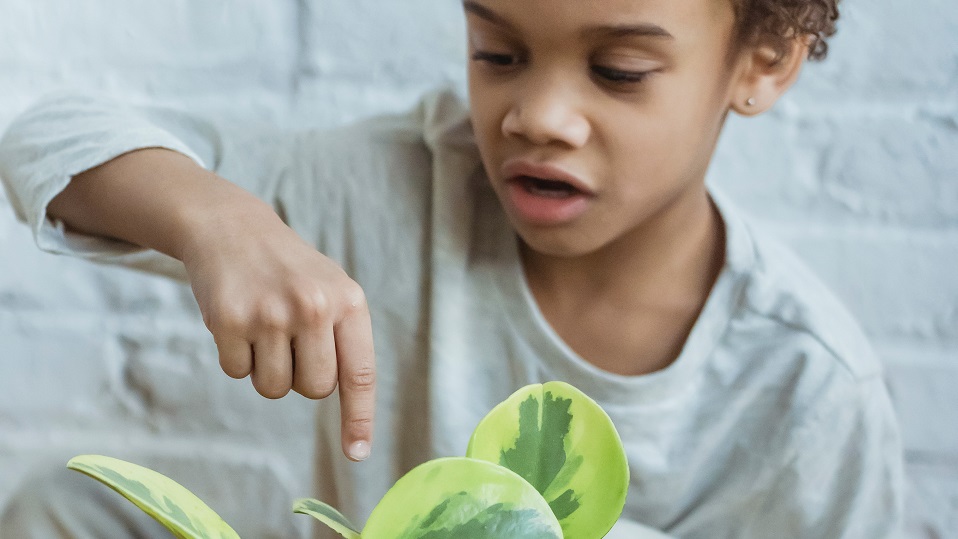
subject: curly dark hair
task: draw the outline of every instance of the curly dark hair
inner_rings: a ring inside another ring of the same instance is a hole
[[[836,32],[836,22],[839,16],[838,7],[839,0],[732,0],[736,13],[739,43],[746,44],[764,43],[774,47],[780,59],[787,55],[790,41],[797,36],[809,36],[809,60],[821,60],[826,57],[828,50],[827,38]]]

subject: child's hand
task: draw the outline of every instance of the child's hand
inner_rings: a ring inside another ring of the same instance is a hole
[[[343,450],[352,460],[364,460],[369,454],[374,411],[375,368],[370,316],[362,289],[334,262],[314,249],[269,211],[260,216],[245,215],[240,220],[217,215],[218,222],[202,229],[219,231],[191,241],[181,253],[204,320],[215,339],[222,369],[232,378],[251,376],[253,385],[260,394],[271,399],[282,398],[292,389],[308,398],[323,399],[339,387],[341,405]],[[234,223],[225,236],[220,225]],[[241,228],[234,227],[237,222],[244,223]]]
[[[324,398],[340,387],[343,451],[353,460],[362,460],[369,455],[374,413],[374,357],[370,318],[362,289],[334,262],[315,250],[286,225],[269,205],[236,185],[203,168],[182,154],[157,147],[130,152],[75,176],[68,186],[49,203],[48,214],[80,232],[125,240],[164,253],[183,261],[205,322],[215,338],[224,372],[237,379],[251,375],[254,388],[266,398],[281,398],[292,389],[309,398]]]

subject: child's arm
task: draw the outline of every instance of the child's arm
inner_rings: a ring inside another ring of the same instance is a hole
[[[305,242],[260,198],[198,165],[192,158],[168,149],[153,148],[130,151],[77,175],[48,203],[47,216],[64,222],[67,228],[155,249],[182,261],[204,319],[219,349],[221,366],[229,376],[240,378],[250,375],[257,390],[266,397],[277,399],[293,389],[310,398],[324,398],[339,384],[342,404],[342,447],[349,457],[362,460],[369,451],[374,404],[374,362],[369,314],[362,290],[338,265]],[[23,158],[23,140],[42,140],[36,132],[62,127],[49,120],[24,126],[8,134],[0,150],[14,204],[24,214],[35,191],[24,187],[39,175],[28,173],[32,165],[16,166]],[[50,144],[49,153],[59,157],[67,168],[70,154],[84,149],[83,135],[75,142]],[[41,155],[29,159],[35,163],[49,157]],[[15,159],[9,153],[19,147],[21,151]]]

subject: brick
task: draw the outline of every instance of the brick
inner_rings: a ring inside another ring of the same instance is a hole
[[[13,229],[17,226],[14,218],[13,217],[13,210],[7,197],[6,189],[0,184],[0,242],[6,242]]]
[[[31,80],[26,80],[22,75],[11,72],[0,79],[0,95],[4,95],[4,102],[0,110],[0,137],[5,133],[9,125],[17,115],[23,111],[37,99],[38,93],[35,89],[43,87]],[[0,197],[6,198],[4,189],[0,188]]]
[[[45,64],[62,65],[72,60],[103,59],[121,66],[172,64],[195,67],[217,64],[233,69],[252,66],[246,62],[253,60],[264,65],[277,62],[278,53],[290,53],[294,48],[292,29],[296,14],[294,2],[274,2],[267,4],[250,0],[233,1],[217,0],[201,3],[177,0],[160,4],[143,0],[130,1],[106,0],[93,9],[63,4],[54,0],[39,1],[14,3],[6,10],[3,24],[5,49],[0,61],[20,65],[38,61]]]
[[[745,208],[756,216],[777,221],[839,224],[866,223],[912,227],[956,227],[958,222],[958,155],[953,150],[958,144],[958,115],[932,113],[862,117],[833,114],[825,117],[793,118],[786,114],[774,114],[767,118],[752,120],[737,119],[730,123],[711,174],[717,185],[726,190]]]
[[[809,143],[802,148],[808,161],[816,164],[812,172],[823,205],[841,208],[852,214],[873,220],[908,226],[955,226],[958,222],[958,186],[954,180],[958,175],[958,157],[953,150],[958,144],[958,116],[919,115],[915,117],[891,118],[837,118],[822,126],[820,122],[803,122],[800,129],[801,139]]]
[[[795,150],[796,123],[777,109],[769,113],[755,117],[745,118],[733,114],[729,116],[708,173],[709,182],[726,194],[741,208],[758,217],[775,221],[802,220],[814,202],[811,198],[813,186],[804,184],[805,178],[800,172],[802,165]]]
[[[236,381],[224,374],[219,367],[217,352],[211,336],[201,324],[156,321],[152,324],[126,327],[120,330],[119,343],[124,358],[120,384],[114,387],[116,395],[135,419],[158,431],[185,433],[229,434],[253,440],[285,440],[300,444],[309,443],[312,433],[312,403],[293,394],[281,400],[270,401],[256,393],[249,380]]]
[[[935,539],[953,539],[958,537],[958,459],[951,459],[934,462],[909,462],[906,468],[907,487],[906,508],[907,537]]]
[[[303,61],[298,72],[296,101],[298,114],[319,115],[346,112],[346,117],[317,117],[318,125],[335,125],[357,117],[385,111],[395,111],[406,107],[426,90],[446,84],[465,84],[465,50],[464,17],[460,2],[436,2],[432,0],[416,0],[401,2],[382,2],[378,0],[331,0],[307,3],[300,29]]]
[[[116,428],[132,432],[220,435],[299,449],[310,445],[313,432],[313,403],[294,394],[282,400],[270,401],[256,394],[248,380],[234,381],[221,372],[211,337],[202,325],[176,320],[79,316],[43,317],[0,312],[0,334],[4,335],[5,374],[0,379],[0,429],[21,428],[34,425],[41,429]]]
[[[0,206],[0,238],[6,255],[0,260],[0,308],[20,312],[57,312],[69,315],[97,313],[138,314],[184,316],[200,320],[192,293],[186,285],[163,278],[118,267],[97,265],[84,260],[48,254],[38,250],[27,227],[15,221],[11,209]]]
[[[15,489],[23,479],[24,471],[24,463],[17,454],[0,451],[0,513],[1,515]],[[4,431],[0,428],[0,436],[3,436]]]
[[[55,322],[32,321],[16,314],[0,311],[0,334],[3,338],[4,375],[0,377],[0,414],[5,418],[1,424],[4,428],[22,427],[27,425],[66,426],[78,427],[111,424],[115,421],[117,408],[114,401],[103,397],[110,383],[109,374],[110,349],[102,322],[89,318],[60,319]]]
[[[948,411],[958,410],[958,394],[955,390],[958,385],[958,356],[954,352],[929,350],[916,345],[891,347],[878,345],[878,351],[886,361],[886,379],[899,419],[906,453],[914,455],[933,455],[958,458],[958,430],[954,425],[954,418]]]
[[[118,383],[110,388],[134,418],[147,424],[156,431],[221,432],[225,429],[210,415],[214,392],[210,386],[219,382],[209,364],[211,358],[215,358],[209,338],[199,333],[177,331],[167,325],[156,323],[138,326],[134,329],[122,328],[118,340],[123,359]]]
[[[445,72],[461,70],[465,56],[464,17],[460,3],[454,2],[436,2],[432,0],[412,0],[400,3],[371,0],[331,0],[320,3],[308,2],[301,29],[305,46],[305,74],[334,80],[343,78],[370,83],[384,82],[401,84],[436,78]]]
[[[163,277],[118,267],[93,266],[92,280],[100,296],[100,301],[110,313],[125,315],[141,315],[153,317],[167,317],[189,319],[201,324],[201,315],[189,285]]]
[[[51,0],[41,0],[34,2],[15,2],[0,21],[0,34],[6,47],[0,47],[0,70],[24,72],[75,83],[94,82],[96,88],[129,90],[128,81],[137,81],[139,90],[155,93],[175,91],[181,94],[198,93],[255,86],[288,89],[296,62],[295,23],[296,16],[295,1],[260,3],[254,0],[201,2],[181,0],[159,3],[140,0],[129,2],[114,0],[99,3],[97,9]]]
[[[376,114],[406,112],[422,99],[425,92],[431,91],[438,87],[430,81],[425,81],[415,84],[385,86],[313,79],[308,79],[303,82],[302,91],[295,100],[289,124],[293,127],[310,128],[326,128],[350,123]],[[457,88],[464,95],[464,83],[450,81],[448,85]],[[324,103],[323,107],[317,107],[315,103]]]
[[[950,233],[932,234],[877,228],[842,228],[806,226],[788,229],[768,224],[769,228],[786,240],[848,307],[874,339],[912,339],[930,344],[954,344],[958,338],[958,282],[953,269],[958,261],[958,237]]]
[[[875,102],[939,101],[954,104],[958,98],[958,37],[954,30],[958,25],[958,11],[951,0],[927,0],[917,9],[915,4],[890,0],[877,0],[867,3],[842,3],[838,34],[834,37],[829,57],[823,64],[808,67],[793,95],[805,108],[838,107],[862,101]]]

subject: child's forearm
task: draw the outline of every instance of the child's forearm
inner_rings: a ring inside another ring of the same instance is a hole
[[[156,250],[183,261],[184,251],[204,241],[223,241],[246,226],[268,227],[282,224],[272,208],[248,192],[197,165],[192,159],[173,151],[156,148],[131,152],[75,176],[69,185],[51,201],[47,210],[50,217],[61,220],[69,227],[85,233],[111,237]]]

